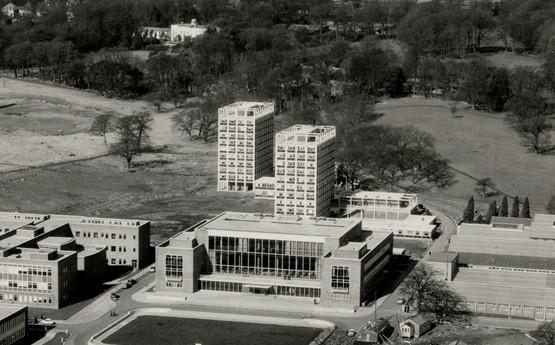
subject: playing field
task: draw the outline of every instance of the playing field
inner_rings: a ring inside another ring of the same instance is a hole
[[[261,324],[194,319],[171,318],[152,316],[141,316],[104,340],[104,343],[122,345],[166,345],[170,344],[191,345],[199,344],[206,345],[257,345],[261,344],[268,345],[308,345],[314,338],[320,334],[321,330],[316,328],[295,327]]]
[[[526,148],[520,145],[521,139],[505,122],[503,114],[492,114],[470,110],[470,106],[458,104],[458,110],[453,117],[450,111],[451,103],[442,100],[405,98],[387,101],[376,106],[376,111],[385,114],[377,123],[397,126],[410,125],[415,126],[435,136],[437,149],[442,156],[451,160],[451,166],[458,171],[456,175],[458,183],[446,190],[433,190],[427,193],[431,196],[438,196],[448,203],[450,198],[457,200],[465,200],[472,195],[480,202],[478,194],[474,191],[476,179],[490,177],[500,191],[512,196],[518,195],[522,198],[528,196],[533,207],[541,210],[555,188],[555,177],[552,172],[555,168],[555,155],[539,155],[527,152]],[[497,196],[498,204],[502,196]]]

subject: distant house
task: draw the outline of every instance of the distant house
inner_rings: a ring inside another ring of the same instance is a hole
[[[193,19],[190,24],[186,24],[182,23],[178,24],[172,24],[170,29],[171,41],[178,42],[184,41],[186,37],[193,38],[204,34],[207,30],[207,26],[198,25],[197,20]]]
[[[11,18],[15,18],[20,16],[20,8],[14,4],[10,2],[2,8],[2,13],[7,16]]]
[[[400,333],[402,337],[407,339],[418,338],[430,329],[432,325],[430,320],[426,317],[421,314],[412,318],[400,323]]]

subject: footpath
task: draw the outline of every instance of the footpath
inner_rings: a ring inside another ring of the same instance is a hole
[[[132,295],[132,299],[141,303],[150,304],[180,306],[198,306],[220,308],[227,308],[239,310],[254,310],[289,313],[296,314],[302,317],[327,316],[358,318],[373,315],[374,311],[374,305],[366,307],[352,308],[328,308],[315,304],[313,299],[301,299],[294,297],[270,295],[245,294],[241,293],[231,294],[229,292],[207,291],[202,290],[194,293],[188,293],[156,292],[154,282],[147,285],[137,292]],[[384,296],[378,300],[378,308],[385,300],[388,296]]]

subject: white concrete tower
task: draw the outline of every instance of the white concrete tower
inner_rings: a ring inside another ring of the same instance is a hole
[[[276,190],[275,197],[275,214],[305,215],[312,216],[328,216],[334,190],[335,168],[335,153],[336,131],[335,126],[323,126],[295,125],[276,134],[275,153]]]
[[[237,102],[218,109],[218,191],[252,191],[254,181],[263,176],[271,174],[273,162],[273,129],[274,107],[273,103],[247,102]]]

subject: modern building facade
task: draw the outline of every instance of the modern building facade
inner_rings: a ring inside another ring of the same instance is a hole
[[[354,308],[361,305],[381,279],[382,273],[390,261],[392,249],[392,234],[379,233],[363,238],[360,220],[323,218],[226,212],[208,221],[204,221],[160,244],[156,249],[156,291],[191,292],[202,290],[212,290],[239,293],[249,293],[317,299],[324,306]]]
[[[273,103],[245,102],[237,102],[218,109],[218,191],[253,191],[255,180],[271,174],[273,162],[273,129],[274,107]]]
[[[270,176],[266,176],[260,178],[255,181],[254,189],[254,193],[255,199],[275,200],[276,186],[276,181],[275,177]]]
[[[330,212],[330,205],[334,195],[335,173],[335,154],[336,132],[335,127],[327,126],[295,125],[276,134],[275,151],[275,173],[276,181],[275,214],[311,216],[328,216]]]
[[[103,282],[106,265],[127,265],[132,266],[135,261],[137,269],[149,263],[149,223],[144,221],[95,218],[55,215],[8,213],[0,213],[0,228],[13,227],[8,231],[0,234],[0,303],[6,303],[47,308],[60,308],[74,302],[78,294],[90,288],[94,288]],[[113,248],[129,248],[129,250],[117,250]]]
[[[434,239],[438,225],[435,216],[417,214],[418,199],[416,194],[377,192],[360,192],[348,197],[340,198],[338,205],[334,212],[350,218],[358,218],[362,219],[362,226],[364,230],[380,231],[388,231],[393,233],[395,237],[413,238],[422,239]]]
[[[10,345],[15,343],[24,338],[27,334],[27,330],[28,308],[24,306],[17,306],[2,304],[0,304],[0,345]]]

